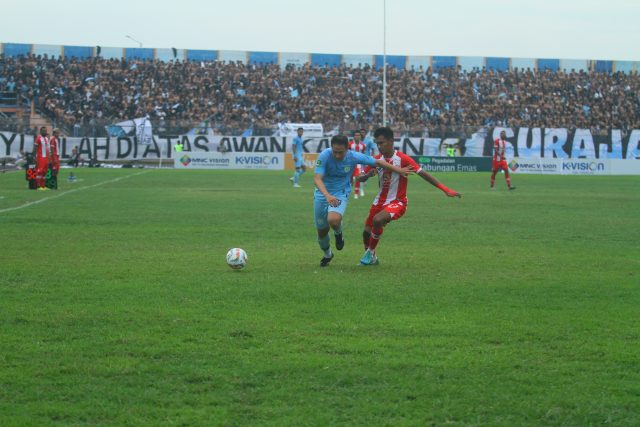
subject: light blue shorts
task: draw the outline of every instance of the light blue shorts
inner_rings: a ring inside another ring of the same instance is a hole
[[[303,157],[298,157],[298,161],[294,162],[295,164],[295,168],[300,168],[304,166],[305,165]]]
[[[328,217],[328,212],[335,212],[344,217],[348,202],[348,194],[333,195],[340,200],[340,204],[335,207],[329,205],[325,197],[320,193],[317,190],[314,195],[314,210],[316,229],[324,229],[329,228]]]

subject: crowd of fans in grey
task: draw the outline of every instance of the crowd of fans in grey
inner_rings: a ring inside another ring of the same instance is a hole
[[[103,125],[147,115],[160,131],[184,130],[206,120],[219,134],[246,129],[272,129],[278,122],[322,123],[327,130],[338,126],[342,131],[382,124],[382,71],[366,65],[358,68],[340,67],[289,66],[282,70],[277,64],[249,65],[241,63],[170,61],[138,61],[96,58],[82,60],[50,58],[32,55],[25,57],[0,57],[0,91],[16,92],[20,104],[35,103],[35,108],[53,120],[54,124],[70,133],[75,129],[102,129]],[[439,130],[486,126],[588,128],[596,132],[612,128],[627,130],[640,127],[640,78],[638,74],[525,70],[502,72],[480,69],[469,72],[453,68],[399,70],[389,66],[387,73],[387,123],[396,129],[435,133]]]

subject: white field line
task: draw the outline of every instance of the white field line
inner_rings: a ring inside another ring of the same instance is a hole
[[[0,212],[1,213],[18,210],[50,200],[52,200],[66,195],[72,193],[89,189],[105,184],[110,183],[116,182],[121,180],[129,178],[149,172],[150,171],[143,171],[137,173],[125,176],[120,177],[88,186],[69,190],[56,195],[30,202],[24,204],[16,207],[1,209]],[[31,191],[37,191],[36,189]]]

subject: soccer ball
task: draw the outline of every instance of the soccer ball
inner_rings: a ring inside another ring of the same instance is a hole
[[[228,265],[233,269],[238,270],[243,269],[246,265],[248,257],[246,253],[243,249],[239,248],[232,248],[227,252],[226,259]]]

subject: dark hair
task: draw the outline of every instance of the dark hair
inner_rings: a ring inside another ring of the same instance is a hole
[[[348,146],[348,138],[344,135],[336,135],[331,138],[331,145],[342,145],[346,147]]]
[[[303,130],[304,132],[304,128],[302,127],[300,127],[296,130],[298,131]]]
[[[377,137],[381,136],[386,139],[390,139],[392,140],[394,139],[394,135],[392,129],[389,127],[379,127],[374,133],[374,138],[379,138]]]

